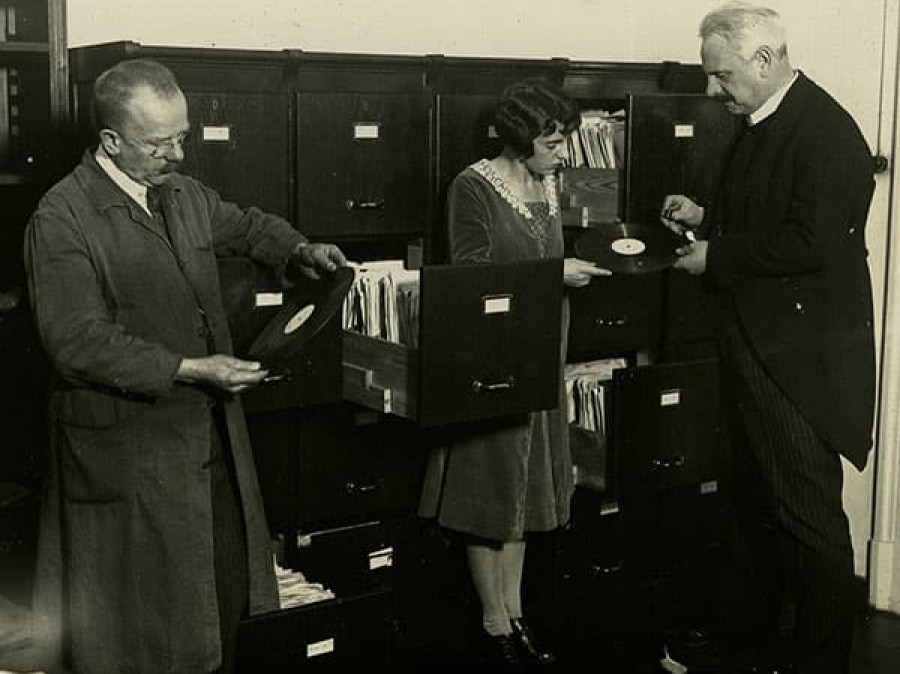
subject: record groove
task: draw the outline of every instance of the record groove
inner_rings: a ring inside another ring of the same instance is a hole
[[[686,239],[660,224],[649,225],[630,223],[615,222],[594,224],[576,240],[574,246],[576,255],[580,258],[592,262],[615,273],[628,274],[637,274],[658,271],[672,266],[679,257],[675,250],[688,244]]]

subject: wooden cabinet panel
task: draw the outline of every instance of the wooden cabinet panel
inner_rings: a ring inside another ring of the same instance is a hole
[[[424,93],[388,93],[300,92],[296,96],[297,162],[297,223],[302,232],[329,238],[348,236],[375,237],[391,234],[424,232],[429,230],[431,97]]]
[[[185,153],[184,172],[215,188],[222,197],[243,207],[255,206],[286,218],[290,217],[290,194],[289,129],[287,97],[277,92],[208,93],[186,90],[192,135]]]

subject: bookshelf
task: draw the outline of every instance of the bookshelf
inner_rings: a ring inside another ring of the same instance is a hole
[[[60,171],[54,146],[67,121],[68,103],[67,87],[68,73],[65,43],[65,0],[0,0],[0,185],[44,185]]]

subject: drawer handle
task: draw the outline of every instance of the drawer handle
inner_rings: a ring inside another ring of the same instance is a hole
[[[607,566],[602,566],[597,564],[591,565],[589,574],[593,578],[597,578],[610,575],[622,571],[623,567],[623,562],[620,560],[614,564]]]
[[[504,380],[492,383],[486,383],[477,379],[473,380],[472,385],[473,390],[477,393],[489,393],[503,391],[512,389],[515,385],[515,378],[511,375]]]
[[[594,326],[599,328],[610,327],[620,327],[625,326],[628,322],[628,316],[622,316],[620,317],[598,317],[594,319]]]
[[[376,483],[370,484],[358,484],[351,482],[345,484],[345,488],[348,494],[366,494],[374,492],[378,490],[380,485]]]
[[[352,199],[346,199],[345,204],[347,210],[374,210],[383,208],[384,204],[384,200],[362,201],[356,201]]]
[[[685,464],[685,457],[682,455],[677,457],[667,458],[660,458],[652,459],[650,463],[652,469],[657,470],[663,470],[683,467]]]

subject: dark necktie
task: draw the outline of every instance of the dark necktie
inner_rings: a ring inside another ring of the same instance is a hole
[[[162,205],[162,189],[157,186],[152,186],[147,188],[146,198],[148,209],[152,215],[155,222],[159,224],[163,233],[171,242],[171,234],[169,230],[168,223]]]
[[[156,220],[161,224],[165,225],[165,216],[162,209],[162,202],[161,188],[154,186],[152,186],[147,188],[146,198],[148,209],[154,218]]]

